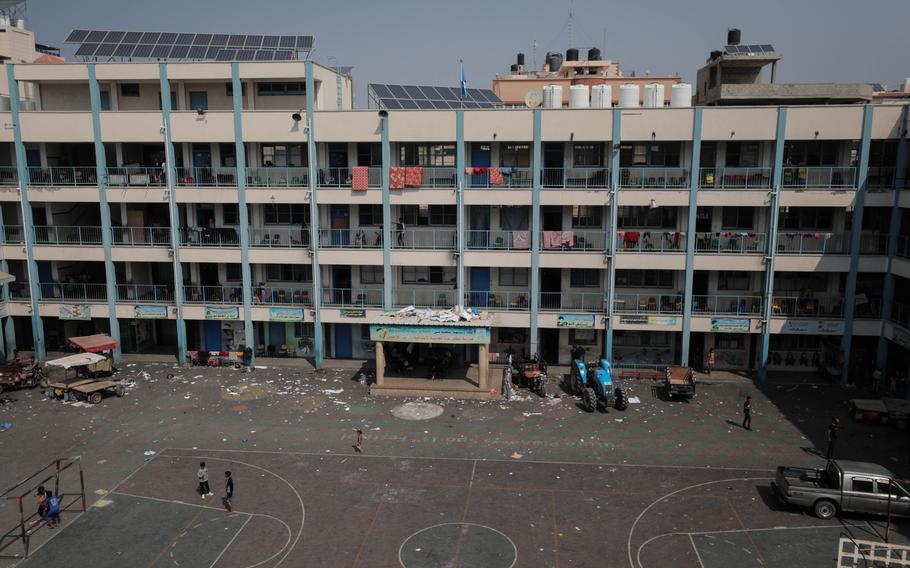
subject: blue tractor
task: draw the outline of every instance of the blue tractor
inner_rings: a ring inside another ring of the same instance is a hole
[[[582,397],[582,407],[590,413],[600,407],[606,410],[612,407],[622,411],[628,407],[628,402],[621,389],[614,384],[611,363],[603,357],[596,363],[586,363],[584,359],[585,353],[584,348],[576,348],[572,350],[573,361],[568,379],[567,385],[572,394]]]

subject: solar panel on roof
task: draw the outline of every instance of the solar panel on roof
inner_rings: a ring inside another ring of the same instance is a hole
[[[435,100],[437,101],[431,101],[431,102],[434,106],[437,109],[449,109],[450,107],[448,103],[444,101],[440,100]]]
[[[140,43],[145,44],[156,44],[161,32],[144,32],[141,37]]]
[[[395,98],[402,99],[406,99],[410,98],[407,92],[399,85],[388,85],[389,90],[391,91]]]
[[[373,89],[375,94],[381,98],[392,98],[393,96],[391,92],[386,85],[380,84],[373,84],[369,87]]]
[[[469,97],[470,98],[476,100],[484,100],[484,98],[481,93],[479,89],[471,88],[467,89],[467,90]]]
[[[111,56],[118,44],[110,43],[102,43],[98,48],[94,54],[94,56],[99,57],[104,57]]]
[[[761,47],[764,52],[774,52],[774,49],[772,45],[768,44],[762,44]]]
[[[433,104],[428,100],[417,100],[415,101],[419,109],[431,109],[435,108]]]
[[[130,57],[137,46],[134,44],[120,44],[114,52],[114,57]]]
[[[160,44],[155,46],[151,53],[150,57],[155,58],[164,58],[168,57],[168,55],[173,45],[165,44]]]
[[[243,50],[238,50],[236,57],[238,61],[252,61],[255,55],[255,51],[253,50],[241,49]]]
[[[273,60],[275,51],[273,50],[258,50],[255,55],[255,61],[269,61]]]
[[[125,35],[125,32],[119,31],[113,31],[108,33],[103,43],[120,43]]]
[[[287,48],[292,49],[296,48],[296,36],[281,36],[279,44],[281,48]]]
[[[313,36],[297,36],[297,50],[308,50],[312,48],[313,40]]]
[[[178,34],[169,32],[163,32],[160,36],[157,43],[160,44],[168,44],[173,45],[177,38]]]
[[[502,100],[495,94],[495,92],[489,89],[483,89],[482,91],[487,100],[491,103],[495,105],[502,104]]]
[[[763,51],[760,45],[749,45],[748,48],[750,53],[760,53]]]
[[[274,60],[279,61],[286,61],[294,59],[294,52],[286,50],[276,50],[275,53]]]
[[[210,45],[215,46],[226,46],[229,38],[228,34],[214,34],[211,41]]]
[[[144,58],[149,57],[152,50],[155,46],[148,44],[139,44],[131,56],[139,58]]]
[[[127,43],[134,44],[139,43],[142,36],[142,32],[127,32],[121,41],[123,43]]]
[[[91,31],[85,39],[84,41],[88,43],[101,43],[106,36],[108,32],[104,31]]]
[[[412,100],[407,99],[403,99],[399,101],[403,109],[408,110],[415,110],[418,108],[416,102]]]
[[[261,47],[262,41],[262,35],[248,35],[246,37],[245,48],[253,48],[257,49]]]
[[[400,103],[395,99],[388,98],[390,99],[382,98],[384,99],[380,99],[380,107],[388,109],[395,109],[393,110],[401,109]]]
[[[93,55],[98,48],[100,44],[96,43],[83,43],[77,50],[75,54],[76,56],[80,56],[89,57]]]
[[[81,42],[85,40],[89,33],[89,31],[85,30],[73,30],[69,35],[65,41],[65,43],[70,43]]]
[[[172,58],[177,58],[181,59],[186,58],[191,46],[186,45],[176,45],[171,51],[169,57]]]
[[[280,40],[280,36],[263,36],[262,48],[277,48]]]
[[[413,99],[417,99],[424,98],[422,91],[417,87],[408,85],[409,86],[403,86],[403,88],[407,93],[409,97]]]
[[[193,41],[193,46],[208,46],[211,41],[213,34],[196,34],[196,35]]]
[[[218,53],[216,57],[216,61],[230,61],[234,60],[237,52],[237,50],[233,49],[221,49]]]
[[[229,36],[227,45],[234,47],[243,47],[246,39],[244,35],[237,34],[233,34]]]
[[[206,59],[207,50],[212,49],[200,44],[199,46],[192,46],[189,50],[187,57],[193,59]]]
[[[418,88],[423,92],[425,97],[429,100],[438,100],[441,98],[435,88],[427,86],[419,86]]]
[[[176,39],[175,44],[180,45],[192,45],[196,34],[188,33],[180,33]]]

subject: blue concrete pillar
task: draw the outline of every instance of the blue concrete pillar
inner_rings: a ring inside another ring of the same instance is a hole
[[[321,313],[322,289],[321,284],[321,272],[318,258],[320,233],[319,228],[319,216],[317,196],[317,155],[314,125],[315,97],[315,86],[313,65],[312,61],[306,61],[305,65],[306,81],[306,118],[308,153],[308,183],[310,194],[310,244],[313,284],[313,302],[314,354],[315,365],[317,369],[322,368],[325,354]]]
[[[862,135],[858,158],[856,184],[856,190],[850,241],[850,269],[847,276],[844,304],[844,331],[841,344],[844,362],[841,374],[841,386],[848,384],[851,355],[853,328],[855,313],[855,302],[859,260],[861,250],[861,239],[864,205],[868,174],[869,151],[870,145],[873,114],[873,105],[867,104],[864,109],[862,128]]]
[[[29,199],[29,172],[27,167],[26,152],[21,133],[19,111],[20,107],[18,82],[15,78],[15,65],[6,63],[10,101],[17,172],[21,201],[24,242],[26,250],[30,297],[31,320],[35,357],[37,361],[42,362],[46,360],[46,347],[44,337],[43,323],[40,316],[40,309],[41,290],[37,265],[33,253],[33,248],[35,239],[33,218],[31,205]]]
[[[95,71],[95,65],[90,63],[87,67],[89,85],[96,164],[96,174],[99,190],[99,200],[102,235],[102,243],[104,250],[105,263],[106,291],[109,316],[110,335],[118,343],[113,354],[115,362],[119,362],[122,358],[120,327],[116,312],[118,296],[116,273],[112,256],[112,230],[111,215],[106,193],[108,177],[106,154],[102,139],[100,121],[100,91]]]
[[[176,312],[176,325],[178,349],[177,358],[181,365],[186,363],[187,350],[186,325],[183,313],[184,301],[183,272],[180,260],[181,232],[181,225],[176,198],[176,165],[170,125],[170,87],[167,72],[167,64],[161,62],[159,66],[161,101],[164,137],[168,205],[170,224],[171,245],[173,253],[174,281],[174,296]]]
[[[464,264],[465,244],[465,210],[464,199],[465,161],[466,150],[464,139],[464,110],[460,109],[456,111],[456,206],[457,210],[456,245],[456,258],[457,272],[455,305],[463,305],[465,301],[465,268]]]
[[[7,315],[3,319],[3,325],[4,347],[3,352],[5,360],[11,360],[13,357],[13,352],[16,347],[15,330],[12,317]],[[9,286],[7,282],[0,286],[0,301],[9,302]],[[6,238],[5,224],[1,208],[0,211],[0,244],[5,244]],[[4,259],[0,259],[0,272],[9,272],[8,262]]]
[[[609,212],[610,216],[609,229],[609,256],[607,285],[607,292],[605,304],[605,312],[606,318],[604,338],[604,355],[608,360],[613,361],[613,341],[614,333],[613,322],[615,290],[615,282],[617,251],[618,193],[620,181],[620,152],[621,130],[621,108],[613,108],[612,115],[611,152],[610,179],[610,193]]]
[[[249,258],[250,232],[249,225],[249,213],[246,201],[246,161],[242,127],[243,94],[241,81],[239,75],[239,65],[236,61],[231,64],[232,80],[234,130],[238,196],[238,208],[240,228],[241,272],[243,290],[242,295],[244,318],[244,332],[246,345],[250,347],[255,359],[256,344],[252,321],[252,292],[251,269]],[[254,364],[251,359],[251,366]]]
[[[539,263],[541,232],[542,228],[541,221],[540,201],[542,162],[541,122],[542,116],[541,109],[533,109],[532,194],[531,249],[531,275],[530,328],[530,352],[532,356],[539,353],[539,342],[538,319],[540,300],[540,277]]]
[[[387,111],[380,111],[381,148],[382,164],[382,213],[383,221],[382,234],[383,256],[383,309],[387,311],[392,309],[394,305],[393,296],[393,289],[394,285],[391,258],[392,223],[390,199],[390,184],[391,150],[389,136],[389,119]]]
[[[694,273],[695,247],[696,243],[697,199],[700,176],[701,129],[702,123],[702,107],[695,107],[693,114],[691,173],[689,177],[690,181],[686,241],[686,264],[684,280],[683,322],[681,344],[680,365],[689,365],[692,307],[692,292]]]

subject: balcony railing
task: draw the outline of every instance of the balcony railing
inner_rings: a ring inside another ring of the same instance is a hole
[[[465,187],[469,189],[476,188],[506,189],[515,188],[522,188],[526,189],[532,187],[532,172],[530,168],[526,167],[498,167],[499,175],[491,172],[491,168],[481,167],[470,167],[466,168],[465,183]]]
[[[312,285],[285,286],[279,283],[272,283],[272,284],[257,286],[252,289],[252,301],[254,305],[285,305],[308,306],[312,305],[311,297],[312,291]]]
[[[474,250],[530,250],[531,246],[530,236],[531,234],[529,230],[518,231],[502,230],[467,230],[467,248]]]
[[[185,303],[200,304],[238,304],[242,303],[242,288],[239,286],[214,286],[192,285],[184,285],[184,299]]]
[[[696,252],[701,253],[746,254],[764,254],[767,248],[766,235],[762,233],[727,231],[722,231],[711,233],[696,233]]]
[[[772,302],[771,310],[773,316],[782,317],[842,317],[844,299],[840,297],[823,296],[807,298],[803,298],[798,295],[774,295]]]
[[[457,179],[455,168],[446,166],[433,166],[431,167],[422,167],[422,178],[420,187],[427,188],[455,188]]]
[[[620,177],[620,187],[627,188],[667,189],[680,188],[687,188],[689,184],[689,170],[685,168],[641,167],[621,168]]]
[[[896,323],[903,325],[905,327],[910,328],[910,305],[897,302],[892,303],[891,320]]]
[[[810,189],[851,188],[855,186],[855,179],[856,169],[852,167],[784,167],[782,173],[782,186],[786,188]]]
[[[102,227],[73,226],[34,226],[35,244],[40,245],[100,245],[102,242]]]
[[[172,285],[136,284],[117,284],[118,301],[123,302],[150,303],[162,303],[169,304],[174,302],[174,293]]]
[[[543,168],[541,182],[542,188],[604,189],[610,187],[610,169],[602,167],[573,167],[569,168]]]
[[[564,231],[542,231],[540,234],[540,244],[541,250],[582,251],[603,251],[608,249],[607,236],[603,229],[579,230],[573,230]]]
[[[545,311],[557,311],[561,310],[595,312],[603,312],[604,308],[604,292],[540,292],[540,310]]]
[[[896,167],[874,166],[869,166],[867,177],[867,187],[870,189],[893,189],[896,181]]]
[[[110,167],[107,169],[108,181],[108,185],[114,187],[162,187],[167,185],[167,176],[164,168],[158,167]]]
[[[393,297],[395,306],[400,307],[409,306],[435,308],[448,308],[453,306],[456,294],[455,290],[451,288],[447,289],[419,289],[416,288],[407,290],[393,289]]]
[[[82,301],[107,300],[106,285],[97,283],[40,283],[41,300],[48,300],[53,299]]]
[[[392,247],[398,249],[417,249],[450,250],[455,248],[456,244],[456,229],[451,227],[436,227],[432,228],[405,229],[402,231],[394,230],[392,241]]]
[[[4,239],[4,243],[19,244],[25,242],[25,237],[22,225],[7,225],[2,227]]]
[[[322,291],[322,303],[326,306],[355,307],[382,307],[383,303],[383,288],[324,288]]]
[[[235,187],[237,184],[237,171],[235,167],[184,167],[176,169],[178,186],[197,187]]]
[[[355,168],[348,167],[344,168],[319,168],[318,173],[319,177],[316,184],[320,187],[346,188],[351,189],[355,186]],[[366,167],[366,187],[381,187],[382,181],[382,167]]]
[[[614,311],[618,313],[667,314],[681,314],[683,311],[683,296],[680,294],[616,294],[614,297]]]
[[[693,295],[692,300],[692,308],[693,314],[743,315],[754,316],[759,316],[762,312],[762,298],[758,296],[720,295]]]
[[[0,186],[17,186],[19,182],[18,179],[18,172],[16,166],[2,166],[0,169]]]
[[[626,229],[618,232],[617,239],[617,252],[638,252],[642,253],[663,252],[677,252],[684,251],[686,247],[686,233],[674,231],[639,230],[635,229],[631,230]]]
[[[480,308],[503,311],[529,311],[529,295],[527,292],[505,291],[468,291],[466,294],[466,300],[465,305],[469,307]]]
[[[112,242],[114,246],[169,246],[171,242],[170,233],[170,229],[165,227],[112,227]]]
[[[309,231],[307,228],[277,227],[272,227],[268,228],[250,228],[250,247],[261,248],[295,248],[308,247],[310,240]]]
[[[325,248],[342,248],[375,249],[382,247],[382,227],[360,227],[355,229],[324,229],[320,230],[320,247]]]
[[[799,232],[779,230],[777,238],[777,252],[783,254],[849,254],[850,234],[841,234],[814,232]]]
[[[749,167],[722,167],[720,168],[700,168],[699,187],[705,189],[766,189],[770,187],[771,181],[771,168]]]
[[[252,189],[267,188],[308,187],[308,167],[304,166],[282,167],[267,167],[250,167],[246,168],[247,181],[247,187]]]
[[[97,185],[97,169],[92,165],[91,167],[28,167],[30,185],[45,186],[88,186]]]
[[[181,231],[182,246],[215,247],[238,247],[240,243],[238,232],[232,228],[183,228]]]

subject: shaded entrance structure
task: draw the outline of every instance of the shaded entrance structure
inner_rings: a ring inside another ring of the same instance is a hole
[[[418,315],[400,316],[389,314],[377,317],[370,325],[370,339],[375,345],[376,382],[371,389],[371,394],[402,396],[443,396],[470,399],[486,399],[498,396],[498,384],[494,387],[489,370],[489,349],[492,317],[484,311],[478,319],[470,321],[443,321]],[[468,364],[469,354],[477,346],[476,363]],[[441,365],[440,358],[452,357],[451,365]]]

